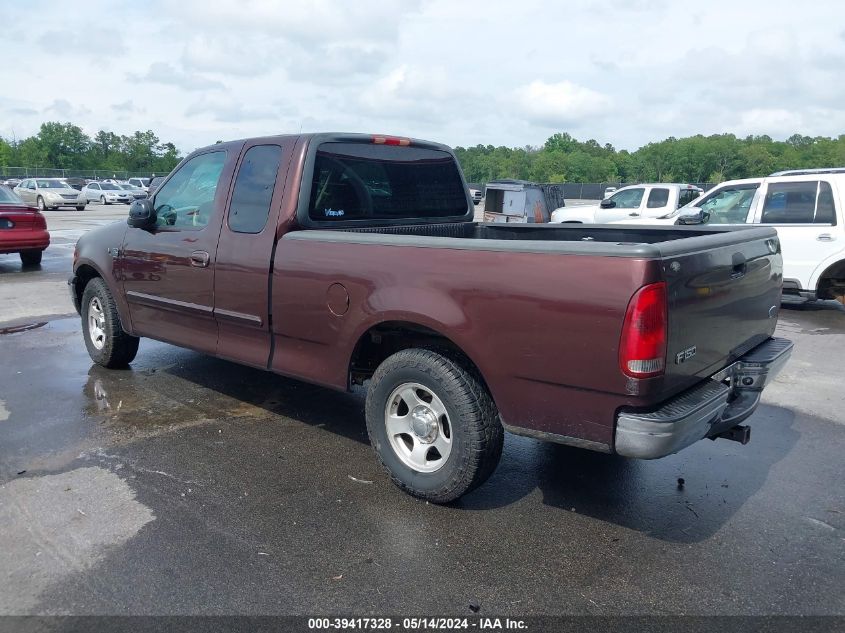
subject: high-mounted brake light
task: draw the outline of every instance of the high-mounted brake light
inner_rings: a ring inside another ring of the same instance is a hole
[[[667,344],[667,295],[665,281],[644,286],[635,293],[628,304],[621,337],[619,352],[620,368],[625,375],[634,378],[646,378],[661,375],[665,369]]]
[[[397,137],[387,136],[373,136],[372,141],[375,144],[380,144],[396,146],[410,146],[410,139]]]

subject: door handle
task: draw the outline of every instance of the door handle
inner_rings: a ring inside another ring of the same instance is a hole
[[[632,217],[638,217],[639,215],[639,213],[635,212],[629,213],[629,216]]]
[[[829,242],[835,240],[835,237],[829,233],[823,233],[818,235],[816,239],[819,241]]]
[[[200,267],[204,268],[208,266],[210,259],[210,257],[208,253],[204,251],[193,251],[190,256],[190,260],[191,266]]]

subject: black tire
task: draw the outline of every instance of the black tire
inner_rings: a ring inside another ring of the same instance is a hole
[[[43,254],[43,250],[26,250],[19,253],[23,267],[38,266],[41,264]]]
[[[77,205],[76,208],[77,211],[83,211],[85,210],[85,206],[83,205]]]
[[[44,200],[42,196],[38,196],[36,202],[37,207],[39,211],[43,212],[43,211],[47,210]]]
[[[99,278],[92,278],[86,285],[82,296],[81,311],[83,335],[89,355],[94,362],[108,368],[116,368],[125,367],[135,359],[139,345],[139,338],[127,334],[123,329],[114,299],[103,279]],[[102,347],[98,348],[92,340],[89,317],[94,298],[98,301],[102,314],[102,324],[103,338]]]
[[[100,203],[103,205],[107,205],[109,204],[106,200],[105,196],[101,196],[100,199]]]
[[[380,463],[386,469],[395,485],[413,496],[436,503],[447,503],[455,500],[484,483],[494,471],[500,459],[503,445],[503,429],[497,409],[488,391],[479,378],[455,361],[434,351],[425,349],[407,349],[392,355],[378,367],[371,380],[366,399],[366,418],[369,437]],[[388,439],[385,413],[392,393],[404,383],[419,383],[437,396],[445,407],[448,417],[452,447],[444,464],[435,472],[421,472],[410,467],[398,455]]]

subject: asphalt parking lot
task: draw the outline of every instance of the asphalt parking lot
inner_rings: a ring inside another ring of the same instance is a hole
[[[87,228],[126,216],[126,206],[91,206],[85,212],[47,211],[53,242],[39,270],[21,271],[18,256],[0,256],[0,577],[0,614],[473,614],[551,615],[556,614],[845,614],[845,508],[842,491],[845,414],[842,410],[842,360],[845,356],[845,309],[837,303],[784,307],[778,333],[795,341],[795,355],[749,423],[754,430],[750,445],[704,441],[677,455],[653,462],[633,461],[508,435],[501,465],[488,483],[449,507],[432,506],[399,492],[379,468],[367,442],[361,395],[337,393],[145,339],[130,370],[112,371],[91,364],[65,288],[75,239]]]

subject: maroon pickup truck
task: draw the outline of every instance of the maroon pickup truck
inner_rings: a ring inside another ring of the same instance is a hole
[[[433,502],[448,502],[484,483],[502,455],[503,431],[646,460],[671,454],[703,438],[749,440],[745,420],[757,407],[762,390],[789,358],[791,342],[773,337],[780,303],[782,266],[778,236],[772,228],[480,224],[473,221],[473,204],[453,152],[443,145],[396,137],[340,134],[270,136],[224,143],[198,150],[183,160],[149,200],[134,201],[127,220],[87,232],[77,243],[70,286],[92,360],[107,367],[125,366],[136,357],[140,337],[148,337],[339,390],[367,384],[366,422],[374,450],[398,487]]]

